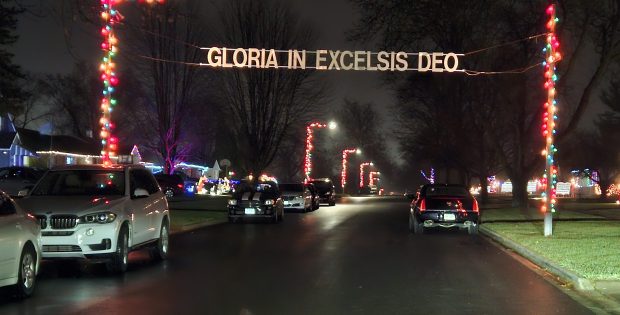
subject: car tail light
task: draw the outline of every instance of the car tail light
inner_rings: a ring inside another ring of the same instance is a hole
[[[479,207],[478,203],[476,199],[473,199],[473,203],[472,210],[475,212],[479,212]]]
[[[419,209],[421,210],[419,211],[425,211],[426,209],[426,203],[425,199],[422,199],[420,203]]]
[[[183,184],[177,184],[177,187],[182,189],[183,188]]]

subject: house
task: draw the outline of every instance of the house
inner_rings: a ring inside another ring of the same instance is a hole
[[[102,162],[100,154],[101,148],[101,144],[99,140],[90,138],[82,138],[65,135],[50,135],[42,134],[35,130],[20,128],[16,128],[12,122],[8,117],[0,117],[0,167],[11,166],[26,166],[43,168],[47,168],[58,165],[98,164]],[[119,155],[118,160],[126,163],[139,162],[140,153],[135,145],[130,152],[128,148],[125,155]]]

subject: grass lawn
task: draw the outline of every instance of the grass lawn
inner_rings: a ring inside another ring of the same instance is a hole
[[[525,211],[513,208],[495,208],[493,209],[482,209],[482,222],[485,227],[523,246],[531,251],[564,268],[590,280],[620,280],[620,221],[604,221],[600,216],[563,210],[554,215],[554,224],[553,237],[543,237],[543,215],[536,208]],[[577,210],[589,209],[593,204],[571,204],[570,209]],[[530,222],[524,222],[519,220],[530,220]]]
[[[222,220],[227,218],[227,211],[203,211],[181,210],[170,210],[171,222],[171,227],[172,231],[182,230],[184,226],[186,226],[218,220]]]

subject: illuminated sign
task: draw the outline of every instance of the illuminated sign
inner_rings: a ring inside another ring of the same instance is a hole
[[[571,185],[571,183],[569,182],[558,182],[556,188],[556,194],[559,195],[570,195]]]
[[[538,183],[536,180],[530,180],[532,181],[528,181],[527,186],[527,192],[530,193],[535,193],[537,191],[537,187]]]
[[[247,48],[206,47],[201,49],[206,51],[206,63],[200,63],[201,66],[207,66],[219,68],[248,68],[267,69],[271,68],[296,69],[374,71],[404,71],[433,72],[464,72],[459,68],[460,62],[458,58],[464,54],[433,52],[421,52],[415,53],[382,51],[378,52],[364,51],[318,50],[313,51],[299,50],[286,50]]]

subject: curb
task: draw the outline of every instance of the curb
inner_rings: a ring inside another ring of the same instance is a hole
[[[170,234],[172,235],[177,234],[189,232],[198,229],[209,226],[222,224],[227,222],[227,219],[212,219],[214,220],[209,220],[205,222],[193,224],[185,225],[177,229],[171,230]]]
[[[581,277],[578,275],[554,264],[548,260],[536,254],[517,243],[504,237],[480,224],[480,232],[485,235],[493,239],[506,247],[511,249],[520,255],[526,258],[535,264],[544,269],[570,283],[574,286],[574,288],[580,291],[592,291],[596,289],[595,282]]]

